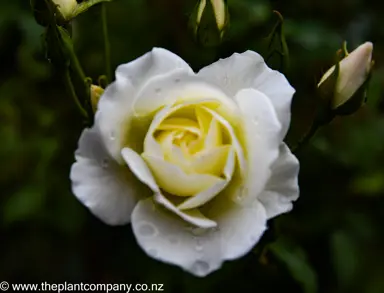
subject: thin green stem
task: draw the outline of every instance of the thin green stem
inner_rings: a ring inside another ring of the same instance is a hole
[[[304,146],[309,142],[311,138],[313,138],[319,129],[320,127],[318,123],[314,123],[311,127],[311,128],[308,132],[304,137],[303,139],[299,141],[292,151],[296,154],[300,151],[301,151]]]
[[[108,82],[111,82],[112,78],[110,54],[110,45],[108,32],[107,13],[106,3],[102,3],[101,6],[102,27],[103,32],[104,46],[104,53],[105,69]]]
[[[72,82],[70,74],[68,68],[65,72],[64,77],[66,85],[70,95],[71,95],[79,111],[84,118],[88,119],[88,115],[86,110],[83,107],[80,102],[78,98],[74,87]]]

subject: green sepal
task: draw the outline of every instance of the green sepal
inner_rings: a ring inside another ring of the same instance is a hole
[[[67,21],[64,17],[59,10],[57,5],[50,0],[30,0],[30,5],[35,19],[38,24],[45,27],[49,26],[52,22],[52,18],[55,18],[55,23],[59,24],[60,25],[64,25]]]
[[[278,21],[274,26],[271,32],[267,37],[268,49],[266,60],[267,63],[275,54],[279,55],[280,59],[280,71],[283,72],[287,70],[289,66],[289,49],[286,40],[284,30],[284,19],[282,15],[277,11],[273,11],[278,17]],[[275,41],[277,38],[277,42]]]
[[[329,77],[321,83],[316,92],[317,106],[315,121],[314,123],[318,126],[322,126],[330,123],[334,119],[335,115],[331,108],[332,100],[334,99],[336,92],[337,82],[339,77],[340,71],[340,59],[338,59],[335,65],[335,69]],[[340,58],[340,56],[337,57]]]

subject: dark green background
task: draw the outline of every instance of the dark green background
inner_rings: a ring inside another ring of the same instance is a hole
[[[0,180],[1,187],[0,208],[0,281],[17,282],[31,282],[164,283],[165,292],[269,292],[384,293],[384,99],[384,66],[384,29],[382,17],[384,10],[380,1],[349,0],[229,1],[231,23],[222,46],[206,48],[195,44],[187,28],[188,18],[196,2],[192,0],[116,0],[108,5],[113,67],[142,55],[154,46],[165,47],[180,55],[196,70],[222,57],[248,49],[261,50],[262,38],[266,37],[277,18],[270,13],[274,8],[285,16],[285,31],[291,57],[288,78],[297,91],[293,107],[293,122],[289,137],[293,142],[309,127],[314,101],[313,90],[319,78],[332,63],[335,52],[346,39],[351,50],[368,39],[374,43],[375,72],[371,83],[368,104],[352,116],[337,119],[321,130],[308,147],[299,154],[301,165],[300,179],[301,195],[292,212],[270,222],[271,230],[263,237],[263,242],[276,241],[260,256],[261,245],[243,259],[225,264],[221,270],[204,279],[194,278],[173,267],[162,264],[146,257],[136,243],[129,226],[119,228],[106,226],[90,214],[71,193],[68,175],[82,127],[82,121],[56,72],[45,59],[41,44],[43,29],[35,23],[26,0],[2,0],[0,8]],[[79,17],[73,27],[76,51],[87,74],[95,79],[103,72],[103,50],[99,6]]]

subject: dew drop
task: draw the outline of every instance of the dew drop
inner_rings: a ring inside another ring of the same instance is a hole
[[[156,227],[152,224],[147,222],[144,222],[140,223],[138,228],[138,232],[141,236],[148,237],[152,237],[156,236],[158,232]]]
[[[210,268],[209,264],[206,262],[201,260],[197,260],[193,265],[192,270],[199,276],[203,276],[207,274]]]
[[[224,85],[227,85],[229,81],[229,79],[227,75],[226,74],[223,78],[223,81]]]
[[[194,228],[196,227],[190,229],[190,230],[193,235],[198,236],[199,236],[205,233],[206,231],[206,229],[202,228]]]
[[[104,169],[108,167],[109,165],[109,160],[106,158],[104,158],[101,163],[102,168],[104,168]]]
[[[116,139],[116,135],[114,131],[111,131],[110,134],[110,138],[109,136],[110,140],[115,140]]]
[[[247,192],[247,188],[245,187],[240,187],[235,197],[235,201],[237,201],[239,203],[243,201],[245,196]]]
[[[174,80],[175,83],[179,83],[180,81],[180,79],[178,78]]]
[[[256,127],[259,123],[259,119],[257,118],[253,118],[252,121]]]
[[[161,88],[156,88],[155,91],[156,94],[158,94],[162,91]]]
[[[196,241],[196,245],[195,247],[196,251],[202,251],[203,249],[203,245],[201,239],[197,238]]]

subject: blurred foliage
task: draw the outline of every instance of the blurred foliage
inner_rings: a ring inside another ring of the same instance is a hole
[[[384,43],[384,27],[382,23],[382,3],[378,1],[348,0],[335,1],[281,0],[228,0],[231,23],[220,46],[207,48],[195,43],[188,29],[188,19],[197,1],[191,0],[117,0],[108,4],[109,25],[113,67],[136,58],[155,46],[168,48],[182,57],[196,70],[220,58],[249,49],[266,54],[265,41],[277,19],[272,10],[277,10],[285,17],[284,27],[290,54],[290,66],[285,72],[297,92],[292,106],[293,118],[288,143],[295,142],[310,126],[314,110],[314,88],[320,76],[331,66],[335,52],[346,39],[350,50],[368,39],[374,43],[374,57],[376,64],[366,106],[352,116],[337,119],[321,130],[308,147],[298,154],[301,164],[300,181],[301,195],[292,212],[271,221],[269,231],[262,239],[270,237],[275,241],[261,252],[257,249],[242,259],[224,264],[223,269],[204,279],[194,278],[173,267],[148,259],[137,245],[129,227],[108,227],[98,220],[71,195],[68,175],[83,123],[72,101],[68,98],[59,73],[47,62],[41,43],[42,27],[36,24],[25,0],[3,0],[0,15],[0,132],[1,185],[0,212],[1,217],[0,266],[0,280],[31,282],[49,282],[164,283],[165,292],[269,292],[384,293],[384,235],[382,225],[384,221]],[[86,73],[95,80],[104,72],[102,33],[99,7],[94,7],[72,23],[75,48]],[[278,69],[278,63],[270,59],[270,65]]]

